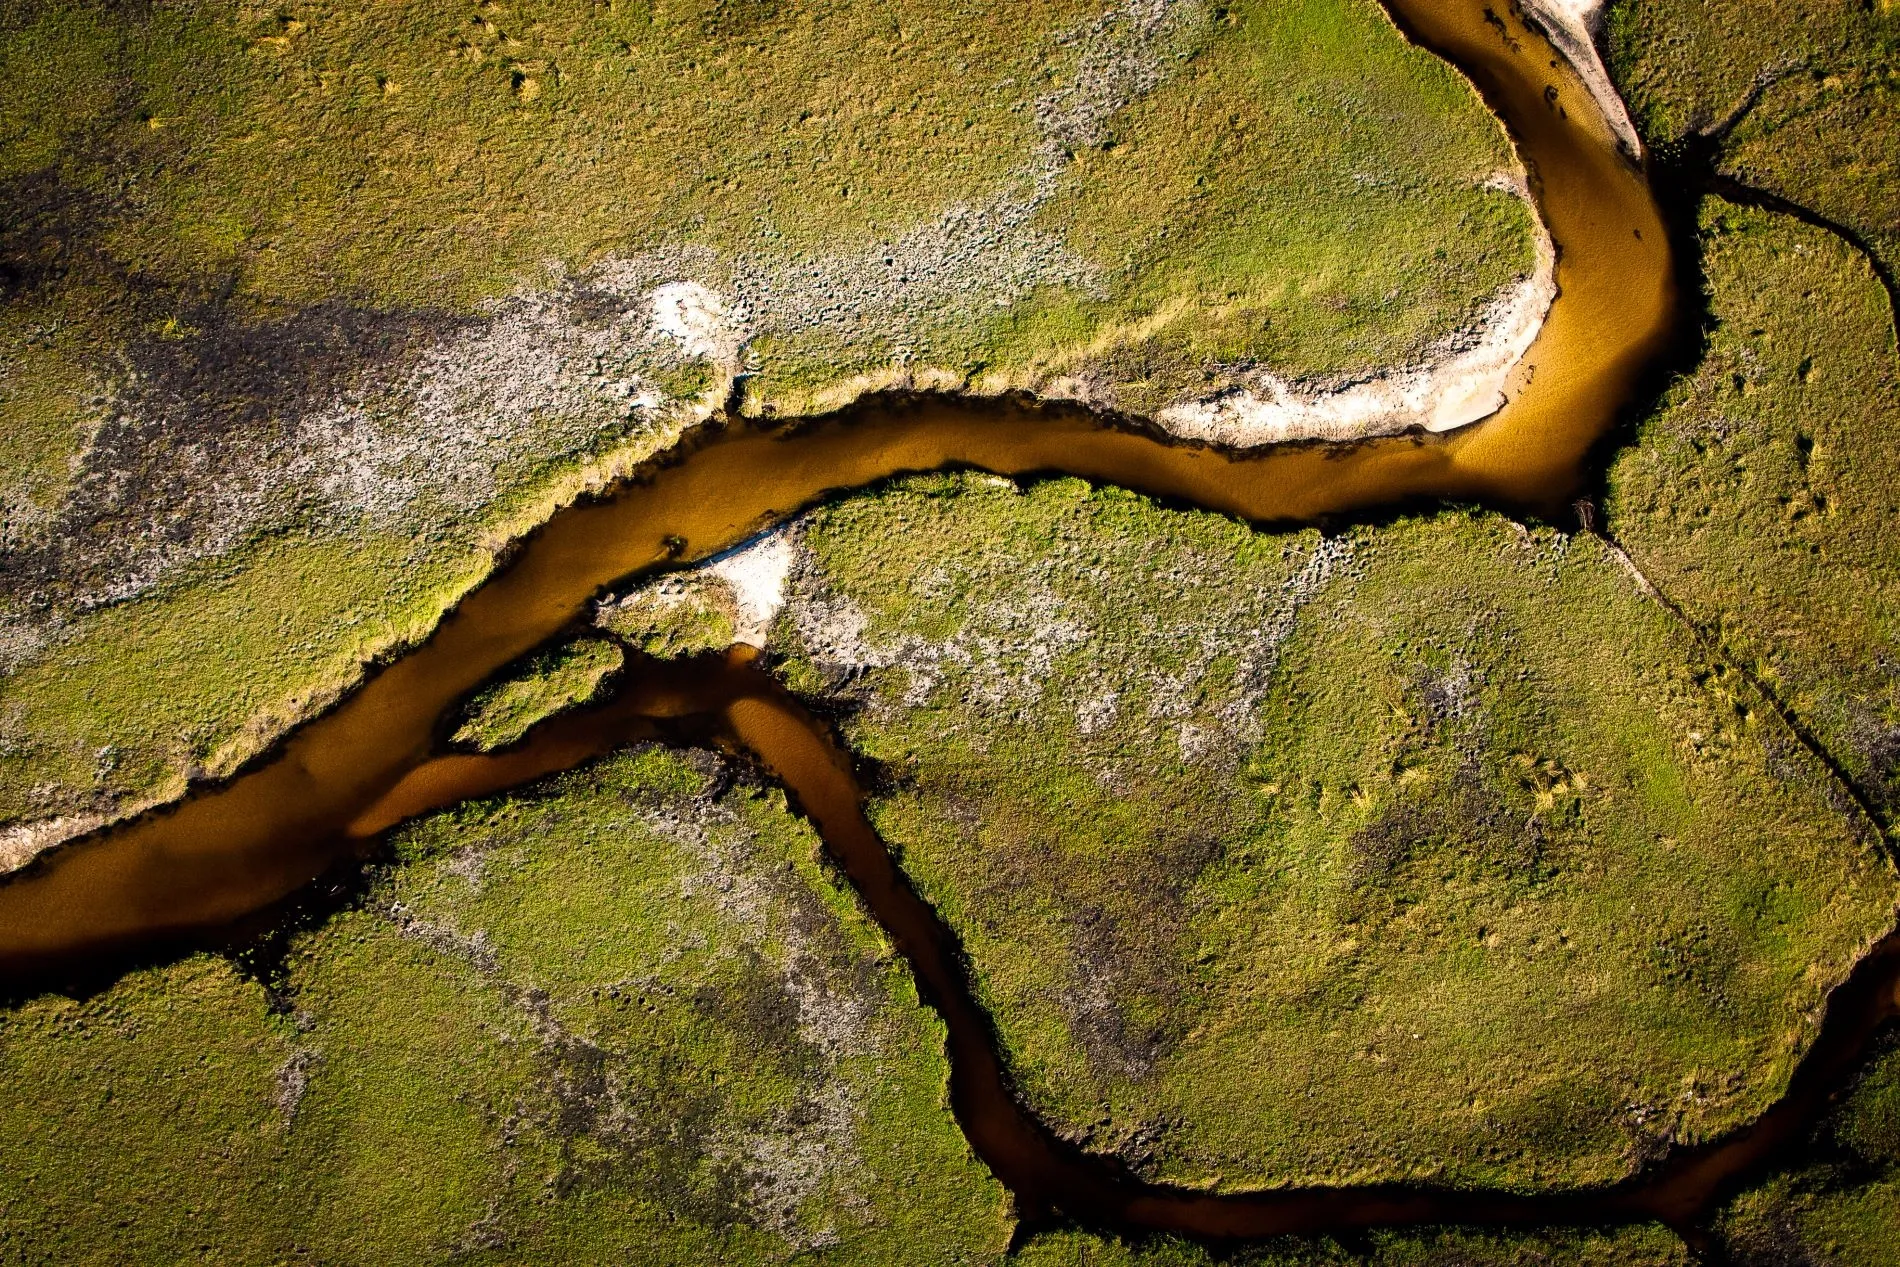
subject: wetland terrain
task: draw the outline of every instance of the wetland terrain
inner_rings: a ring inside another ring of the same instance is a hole
[[[1577,17],[1602,60],[1580,68],[1555,15],[1448,0],[1008,7],[977,13],[723,4],[614,7],[589,19],[501,7],[9,12],[7,506],[0,800],[12,873],[0,881],[0,1255],[11,1261],[206,1261],[1889,1262],[1900,1237],[1889,1074],[1900,979],[1893,827],[1900,729],[1894,590],[1896,347],[1889,257],[1894,21],[1881,6],[1769,15],[1743,39],[1693,5],[1623,4]],[[1856,120],[1811,156],[1812,114]]]

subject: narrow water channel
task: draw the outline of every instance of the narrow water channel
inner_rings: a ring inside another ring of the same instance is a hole
[[[1692,1233],[1732,1183],[1791,1148],[1856,1065],[1869,1039],[1900,1010],[1900,937],[1883,942],[1833,994],[1822,1030],[1781,1100],[1746,1129],[1712,1145],[1675,1151],[1659,1166],[1618,1187],[1537,1195],[1392,1185],[1214,1195],[1143,1182],[1109,1158],[1089,1155],[1051,1133],[1014,1095],[989,1018],[974,997],[955,934],[909,884],[864,813],[865,796],[848,754],[824,727],[740,646],[728,654],[664,663],[636,657],[613,700],[545,723],[516,751],[485,756],[448,755],[426,762],[366,810],[357,830],[368,832],[475,797],[495,794],[644,737],[721,748],[751,760],[786,788],[796,808],[813,822],[830,854],[915,973],[922,999],[943,1017],[948,1035],[952,1108],[977,1154],[1012,1192],[1025,1218],[1063,1217],[1092,1226],[1139,1233],[1168,1232],[1215,1240],[1425,1223],[1532,1225],[1658,1220]]]
[[[1556,246],[1559,293],[1542,332],[1508,385],[1508,405],[1488,420],[1446,437],[1410,436],[1346,446],[1287,446],[1246,454],[1170,441],[1149,428],[1066,404],[881,396],[793,427],[743,423],[696,434],[605,500],[564,509],[527,540],[513,560],[446,617],[426,643],[376,673],[329,713],[299,728],[269,759],[222,786],[62,848],[0,888],[0,974],[15,975],[50,961],[225,922],[282,898],[331,866],[355,839],[350,829],[368,806],[432,755],[438,719],[472,688],[579,619],[602,588],[652,570],[711,555],[829,496],[904,473],[965,466],[1010,476],[1061,472],[1266,524],[1299,522],[1407,501],[1448,498],[1543,510],[1561,507],[1583,484],[1585,459],[1672,335],[1676,305],[1667,232],[1643,174],[1621,156],[1595,102],[1546,40],[1484,0],[1393,0],[1407,34],[1466,71],[1511,132],[1530,175],[1534,198]]]
[[[1150,1186],[1057,1140],[1013,1099],[988,1021],[972,997],[953,934],[912,891],[865,820],[850,762],[821,725],[742,657],[636,664],[612,702],[541,726],[521,749],[488,757],[439,755],[441,721],[463,696],[520,656],[572,626],[603,588],[719,551],[829,496],[905,473],[964,466],[1011,476],[1063,472],[1266,524],[1301,522],[1409,501],[1452,498],[1549,512],[1583,488],[1586,459],[1673,337],[1677,311],[1668,233],[1644,175],[1619,156],[1609,127],[1568,64],[1512,11],[1476,0],[1390,0],[1407,35],[1464,70],[1509,129],[1531,174],[1533,195],[1557,249],[1558,300],[1495,417],[1453,435],[1239,453],[1172,442],[1139,424],[1066,405],[885,395],[792,428],[740,423],[693,437],[604,500],[562,510],[418,646],[230,782],[61,848],[0,884],[0,979],[14,993],[83,963],[218,929],[284,898],[414,814],[527,781],[644,736],[715,743],[749,754],[786,785],[906,959],[947,1025],[954,1108],[974,1147],[1029,1211],[1054,1211],[1096,1225],[1232,1237],[1412,1222],[1543,1222],[1664,1216],[1678,1223],[1706,1205],[1712,1185],[1800,1127],[1869,1029],[1890,1013],[1900,946],[1882,947],[1837,994],[1822,1035],[1786,1099],[1750,1131],[1713,1149],[1678,1155],[1642,1181],[1607,1191],[1530,1196],[1385,1187],[1213,1196]]]

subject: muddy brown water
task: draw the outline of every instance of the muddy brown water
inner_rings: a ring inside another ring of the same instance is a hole
[[[358,829],[370,831],[468,799],[505,790],[642,738],[719,747],[755,761],[790,793],[794,806],[814,824],[828,851],[914,972],[922,999],[946,1021],[952,1107],[974,1150],[1012,1193],[1024,1220],[1065,1219],[1130,1233],[1170,1232],[1215,1241],[1385,1226],[1448,1223],[1529,1226],[1659,1220],[1694,1238],[1715,1200],[1745,1176],[1792,1147],[1852,1072],[1871,1037],[1900,1009],[1900,940],[1889,938],[1832,995],[1824,1027],[1781,1100],[1742,1132],[1707,1146],[1678,1150],[1645,1175],[1612,1188],[1529,1194],[1399,1184],[1212,1194],[1144,1182],[1113,1159],[1088,1154],[1056,1136],[1016,1099],[988,1016],[974,997],[955,934],[910,885],[864,813],[865,797],[849,755],[823,724],[760,667],[751,648],[737,647],[727,654],[664,663],[636,656],[613,700],[544,722],[518,750],[488,755],[449,754],[423,763],[369,808]]]
[[[470,690],[579,620],[604,587],[722,550],[824,498],[904,473],[965,466],[1009,476],[1066,473],[1265,524],[1300,522],[1416,500],[1457,499],[1549,511],[1583,487],[1586,457],[1672,338],[1677,311],[1668,233],[1644,175],[1618,153],[1608,126],[1567,63],[1515,13],[1474,0],[1392,0],[1401,28],[1466,73],[1513,135],[1556,250],[1559,298],[1494,417],[1453,435],[1239,453],[1172,442],[1140,425],[1060,404],[884,395],[792,428],[742,422],[693,437],[604,500],[561,510],[419,647],[370,675],[350,696],[229,782],[57,850],[0,886],[0,980],[15,988],[55,978],[71,965],[221,928],[290,895],[409,816],[526,782],[645,736],[714,743],[748,754],[784,783],[904,957],[947,1026],[954,1109],[974,1148],[1030,1213],[1055,1213],[1107,1226],[1228,1237],[1416,1222],[1547,1222],[1662,1217],[1681,1224],[1706,1206],[1711,1192],[1800,1127],[1869,1029],[1890,1012],[1899,948],[1882,948],[1843,987],[1786,1100],[1743,1135],[1701,1152],[1680,1154],[1639,1183],[1607,1191],[1525,1195],[1378,1186],[1211,1196],[1149,1185],[1058,1140],[1015,1100],[987,1018],[971,996],[955,936],[909,886],[866,821],[851,763],[823,726],[742,656],[634,664],[611,702],[543,724],[517,750],[486,756],[440,754],[441,721]]]

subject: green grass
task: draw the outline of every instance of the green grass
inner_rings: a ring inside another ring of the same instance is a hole
[[[1146,103],[1062,136],[1064,185],[1046,216],[1052,233],[1095,221],[1075,249],[1114,271],[1160,259],[1191,265],[1196,252],[1241,236],[1253,257],[1295,265],[1314,247],[1335,263],[1350,259],[1321,221],[1388,232],[1393,221],[1413,230],[1389,265],[1362,259],[1343,284],[1369,299],[1415,269],[1446,284],[1490,248],[1509,256],[1483,276],[1504,276],[1525,257],[1521,214],[1473,243],[1443,211],[1509,203],[1469,187],[1508,159],[1499,133],[1452,71],[1403,43],[1369,0],[1252,0],[1165,30],[1139,76],[1114,69],[1115,55],[1137,43],[1133,21],[1099,22],[1107,7],[1073,0],[1025,0],[994,6],[813,2],[756,7],[637,3],[588,10],[533,2],[480,10],[436,0],[389,5],[321,4],[242,16],[196,6],[141,15],[95,6],[18,5],[0,42],[5,64],[0,176],[50,176],[77,194],[110,199],[130,175],[135,196],[86,227],[109,260],[143,274],[184,284],[211,265],[239,270],[242,292],[287,303],[345,296],[399,306],[463,304],[542,279],[547,258],[581,267],[606,253],[692,246],[824,255],[907,232],[953,205],[1024,195],[1039,137],[1033,102],[1099,80],[1109,106],[1158,80]],[[1270,198],[1315,220],[1274,251],[1221,214],[1266,187]],[[1454,310],[1473,296],[1455,285]]]
[[[133,975],[87,1003],[41,998],[0,1018],[0,1243],[9,1262],[175,1262],[181,1250],[219,1262],[741,1262],[967,1262],[999,1259],[1009,1231],[1003,1194],[970,1154],[947,1110],[941,1034],[875,929],[819,865],[816,840],[776,793],[737,783],[713,759],[644,749],[506,797],[423,820],[396,837],[398,863],[379,873],[361,902],[294,942],[270,992],[209,957]]]
[[[644,653],[659,658],[678,658],[730,648],[736,640],[739,615],[730,584],[699,571],[689,571],[635,588],[596,609],[598,624]]]
[[[1720,124],[1742,105],[1759,75],[1773,79],[1755,107],[1717,148],[1717,170],[1814,210],[1855,231],[1894,269],[1900,262],[1900,9],[1882,0],[1618,0],[1610,14],[1611,74],[1623,89],[1641,131],[1654,141],[1667,141]]]
[[[0,682],[0,816],[19,817],[110,809],[177,792],[185,775],[226,772],[356,677],[362,663],[391,643],[418,638],[473,576],[415,557],[415,542],[379,536],[346,543],[321,534],[292,533],[270,537],[154,596],[101,609]]]
[[[993,480],[941,478],[829,509],[809,529],[818,569],[779,626],[793,684],[853,701],[848,740],[882,765],[888,785],[873,814],[920,888],[959,932],[1028,1101],[1065,1133],[1172,1181],[1223,1188],[1409,1178],[1530,1188],[1616,1179],[1667,1139],[1703,1139],[1746,1121],[1773,1099],[1808,1036],[1819,995],[1892,919],[1894,874],[1835,806],[1828,779],[1733,672],[1709,660],[1598,543],[1460,512],[1320,537],[1258,537],[1231,523],[1060,480],[1023,493]]]
[[[259,1261],[269,1252],[269,1229],[257,1216],[295,1189],[294,1174],[271,1174],[285,1147],[281,1115],[275,1107],[276,1072],[294,1049],[294,1028],[271,1014],[262,991],[237,977],[225,963],[201,959],[132,976],[88,1004],[45,998],[7,1015],[0,1031],[0,1129],[9,1162],[0,1172],[0,1254],[13,1263],[175,1261],[180,1247],[219,1242],[231,1258]]]
[[[452,736],[454,742],[485,751],[512,744],[538,722],[576,704],[585,703],[596,695],[604,681],[621,667],[624,658],[617,644],[601,638],[577,638],[533,657],[510,676],[481,688],[463,707],[463,720]]]
[[[1883,293],[1866,262],[1830,235],[1788,220],[1711,201],[1702,215],[1703,249],[1715,325],[1707,358],[1673,388],[1608,471],[1608,525],[1657,585],[1775,690],[1846,768],[1892,824],[1900,808],[1900,683],[1893,669],[1900,626],[1900,372]]]
[[[23,574],[45,542],[99,542],[1,597],[12,633],[0,653],[0,821],[129,805],[170,794],[197,765],[219,770],[353,675],[356,658],[410,640],[490,565],[492,549],[574,493],[590,466],[623,467],[669,442],[700,392],[718,397],[730,368],[664,345],[592,355],[621,268],[636,318],[652,285],[687,277],[746,304],[753,333],[747,407],[797,412],[897,371],[988,386],[1059,380],[1136,411],[1221,386],[1236,366],[1263,362],[1282,374],[1349,373],[1414,357],[1532,263],[1527,209],[1484,180],[1513,162],[1502,131],[1455,72],[1402,40],[1372,0],[1243,0],[1146,29],[1120,9],[1080,0],[1012,0],[1010,4],[670,3],[467,5],[446,0],[234,10],[192,3],[160,8],[25,0],[0,12],[0,261],[13,279],[0,312],[0,537]],[[366,487],[432,479],[431,444],[455,447],[454,429],[513,428],[491,492],[432,486],[390,522],[326,505],[321,479],[350,465],[324,450],[296,477],[268,465],[291,438],[328,426],[340,401],[369,410],[380,450],[415,453]],[[578,383],[637,376],[666,402],[662,421],[592,416],[619,398],[558,403],[498,424],[497,409],[570,371]],[[179,539],[186,563],[113,574],[109,546]],[[143,515],[151,497],[184,486],[184,521]],[[477,393],[450,425],[439,416],[464,388]],[[103,609],[72,594],[119,594]]]

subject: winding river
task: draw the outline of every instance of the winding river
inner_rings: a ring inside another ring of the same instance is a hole
[[[912,890],[865,819],[851,760],[820,723],[741,653],[661,664],[636,658],[610,701],[542,724],[519,749],[487,756],[442,755],[443,720],[466,694],[522,655],[575,626],[603,588],[715,554],[827,497],[904,473],[968,466],[1011,477],[1061,472],[1266,524],[1305,522],[1384,506],[1449,498],[1552,514],[1585,488],[1588,457],[1673,339],[1678,315],[1668,231],[1644,174],[1619,154],[1611,129],[1567,62],[1513,11],[1477,0],[1390,0],[1406,34],[1464,71],[1508,128],[1530,173],[1533,196],[1557,250],[1558,298],[1495,416],[1452,435],[1240,452],[1174,442],[1144,424],[1064,404],[883,395],[790,427],[738,422],[702,430],[602,500],[561,510],[417,646],[231,781],[60,848],[0,884],[0,977],[14,994],[75,970],[207,936],[290,896],[339,863],[368,853],[382,831],[421,812],[521,784],[639,738],[715,744],[754,759],[788,788],[909,965],[947,1026],[953,1107],[975,1150],[1016,1195],[1021,1210],[1111,1227],[1228,1238],[1401,1223],[1593,1222],[1656,1217],[1687,1228],[1729,1182],[1799,1130],[1892,1007],[1900,943],[1884,943],[1834,995],[1822,1033],[1776,1109],[1730,1140],[1675,1154],[1639,1179],[1608,1190],[1524,1195],[1403,1187],[1282,1190],[1214,1196],[1150,1185],[1057,1139],[1014,1098],[988,1018],[973,999],[954,934]]]

